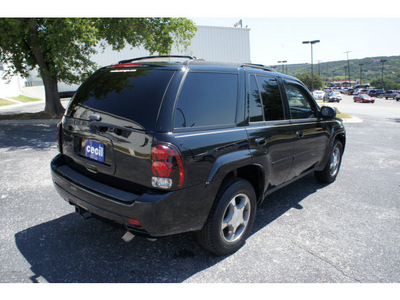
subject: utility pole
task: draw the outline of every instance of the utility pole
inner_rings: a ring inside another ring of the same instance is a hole
[[[347,54],[347,64],[348,72],[349,84],[349,88],[351,84],[350,72],[349,61],[348,53],[352,51],[345,51],[347,52],[343,52]]]
[[[360,68],[360,84],[362,84],[362,68],[363,64],[361,64],[363,63],[359,64]]]
[[[382,64],[382,80],[381,78],[382,82],[382,89],[384,90],[383,74],[384,66],[384,62],[386,62],[386,60],[380,60],[380,61]]]

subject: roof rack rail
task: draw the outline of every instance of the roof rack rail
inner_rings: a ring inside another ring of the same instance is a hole
[[[144,60],[159,58],[185,58],[191,60],[196,60],[197,58],[193,56],[175,55],[162,55],[158,56],[149,56],[141,57],[125,60],[119,61],[119,64],[129,63],[130,62]]]
[[[245,63],[240,66],[242,67],[249,67],[261,69],[269,71],[275,71],[272,67],[261,64],[247,63]]]

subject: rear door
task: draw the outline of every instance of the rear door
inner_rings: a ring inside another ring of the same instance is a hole
[[[150,159],[152,142],[161,103],[170,82],[176,72],[171,70],[143,67],[132,68],[118,67],[116,68],[105,68],[92,75],[79,89],[69,105],[63,124],[63,153],[72,160],[71,166],[78,170],[89,172],[98,176],[105,175],[113,176],[125,181],[135,182],[141,185],[151,186],[151,163]]]
[[[249,117],[249,125],[246,129],[248,133],[252,155],[255,162],[263,165],[266,177],[266,187],[271,188],[277,186],[285,182],[289,176],[292,165],[293,148],[292,133],[290,121],[287,117],[282,100],[279,86],[276,78],[272,76],[257,74],[248,74],[247,93]]]

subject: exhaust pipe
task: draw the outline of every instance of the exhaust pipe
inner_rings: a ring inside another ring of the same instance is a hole
[[[76,206],[75,207],[75,213],[79,214],[82,218],[86,220],[92,217],[92,214],[86,210],[80,207]]]
[[[122,238],[124,242],[128,243],[132,241],[135,237],[136,236],[131,233],[132,232],[127,231],[123,236]]]

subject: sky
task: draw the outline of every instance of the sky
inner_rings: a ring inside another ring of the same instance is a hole
[[[259,63],[269,65],[276,65],[278,61],[287,60],[287,64],[304,63],[311,63],[311,44],[301,44],[305,41],[320,40],[320,43],[313,44],[313,63],[341,60],[347,60],[347,51],[350,59],[356,59],[368,57],[400,55],[400,18],[344,17],[316,18],[318,17],[304,18],[266,17],[262,18],[256,17],[241,18],[240,16],[227,18],[221,17],[207,18],[203,17],[197,18],[190,18],[198,25],[205,25],[231,27],[242,18],[243,27],[250,27],[250,53],[252,63]]]
[[[235,23],[242,19],[244,27],[250,28],[250,53],[252,62],[269,65],[276,65],[278,61],[286,60],[290,64],[311,62],[311,45],[303,45],[301,41],[320,40],[313,48],[313,62],[325,62],[347,59],[346,51],[350,59],[358,59],[367,57],[400,55],[400,6],[397,1],[391,0],[368,1],[364,0],[336,0],[332,1],[314,0],[203,0],[153,0],[149,2],[129,0],[115,0],[99,5],[93,5],[91,1],[83,2],[79,0],[69,0],[67,5],[61,7],[54,4],[54,0],[21,0],[7,3],[0,12],[0,17],[30,17],[34,16],[49,17],[185,17],[191,19],[198,25],[233,27]]]

